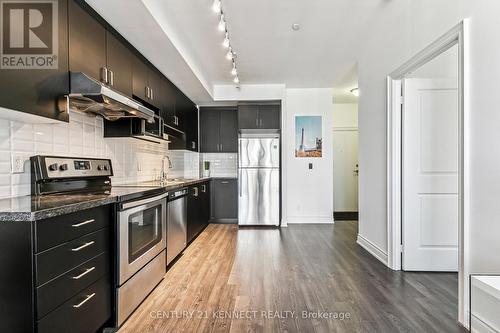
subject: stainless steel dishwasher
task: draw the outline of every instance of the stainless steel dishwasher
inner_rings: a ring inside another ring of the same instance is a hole
[[[184,188],[174,191],[168,193],[168,207],[167,230],[167,266],[183,251],[186,246],[187,240],[187,200],[186,198],[188,190]]]

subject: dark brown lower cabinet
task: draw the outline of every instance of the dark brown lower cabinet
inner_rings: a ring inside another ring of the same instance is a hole
[[[187,240],[189,244],[208,224],[210,219],[210,181],[205,182],[190,186],[188,190],[189,193],[187,207],[188,211],[187,216]]]
[[[0,272],[0,308],[0,332],[18,333],[37,332],[41,333],[50,332],[94,333],[107,324],[112,318],[112,271],[111,250],[112,211],[110,206],[103,206],[70,214],[29,222],[4,222],[0,224]],[[78,228],[73,227],[82,221],[95,221]],[[51,232],[53,228],[57,225],[58,231]]]
[[[237,223],[238,215],[238,182],[236,178],[216,178],[212,180],[211,199],[211,221],[221,223]]]

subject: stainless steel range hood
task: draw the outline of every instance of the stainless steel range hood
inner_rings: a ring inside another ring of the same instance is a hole
[[[113,90],[101,83],[81,72],[70,72],[70,94],[65,96],[62,103],[61,108],[65,110],[70,109],[75,109],[82,112],[88,112],[100,115],[106,119],[112,121],[124,118],[141,118],[151,122],[154,120],[155,112],[126,96]]]

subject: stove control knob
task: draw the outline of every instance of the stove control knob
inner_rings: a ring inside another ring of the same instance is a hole
[[[68,170],[68,166],[67,164],[63,164],[58,168],[62,171],[64,171]]]
[[[56,163],[52,164],[51,163],[48,167],[49,170],[52,171],[57,171],[58,169],[58,164]]]
[[[98,165],[97,168],[98,171],[102,171],[103,169],[102,165]]]
[[[103,167],[105,171],[109,171],[107,170],[109,169],[107,165],[104,165]]]

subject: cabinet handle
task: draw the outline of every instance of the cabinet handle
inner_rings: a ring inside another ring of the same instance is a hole
[[[192,143],[191,147],[193,148],[191,149],[196,149],[196,144],[193,140],[191,143]]]
[[[176,115],[175,117],[175,123],[178,127],[179,123],[179,119]]]
[[[105,83],[106,85],[108,82],[108,71],[106,67],[101,67],[100,73],[101,75],[101,82]]]
[[[207,190],[206,185],[201,185],[202,191],[204,193],[206,193]]]
[[[263,122],[262,119],[259,119],[259,127],[262,127],[263,126]]]
[[[78,227],[88,224],[95,222],[95,220],[94,219],[90,219],[85,221],[84,221],[80,223],[74,224],[73,223],[72,227]]]
[[[81,278],[94,270],[95,270],[96,267],[94,266],[92,267],[87,269],[82,273],[76,276],[72,277],[72,279],[77,280]]]
[[[91,241],[89,242],[88,242],[76,248],[72,248],[71,251],[76,252],[81,250],[85,248],[94,244],[95,242],[96,241]]]
[[[220,151],[223,151],[223,145],[221,142],[220,147]]]
[[[145,88],[145,92],[146,98],[149,98],[149,88],[147,85]]]
[[[154,91],[151,87],[150,89],[150,99],[153,100],[154,100]]]
[[[194,187],[193,189],[194,191],[193,195],[194,197],[198,197],[199,193],[198,191],[198,187]]]
[[[86,296],[86,298],[81,302],[75,305],[73,305],[73,308],[78,308],[80,307],[96,295],[96,293],[92,293],[92,294]]]
[[[221,184],[229,184],[229,181],[221,181]]]
[[[259,124],[259,118],[256,118],[256,125],[258,128]]]
[[[114,85],[114,72],[110,70],[108,71],[109,73],[109,85],[112,86]]]

